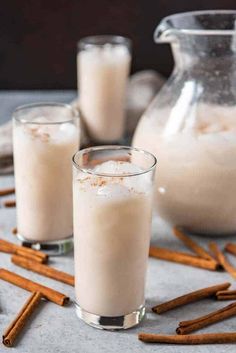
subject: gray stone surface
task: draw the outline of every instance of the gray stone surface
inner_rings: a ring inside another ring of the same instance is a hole
[[[187,320],[206,313],[226,305],[226,302],[217,302],[212,299],[203,301],[185,306],[160,315],[153,314],[150,309],[153,305],[195,289],[226,281],[234,282],[226,272],[212,272],[149,258],[146,294],[147,315],[142,324],[136,328],[121,332],[109,332],[97,330],[86,325],[77,318],[73,306],[61,307],[49,302],[42,302],[41,307],[32,318],[21,336],[12,352],[27,353],[111,353],[127,353],[131,352],[144,353],[154,352],[165,353],[206,353],[214,351],[214,353],[226,353],[235,351],[235,345],[209,345],[199,346],[155,345],[145,344],[137,340],[137,334],[141,331],[173,334],[180,320]],[[29,295],[26,291],[0,280],[0,335],[19,310]],[[16,272],[24,276],[54,288],[74,298],[74,291],[72,287],[24,270],[17,267],[10,262],[10,255],[0,253],[0,266]],[[153,226],[152,243],[161,246],[184,251],[184,246],[172,236],[169,227],[159,220],[155,219]],[[1,207],[2,197],[0,203],[0,237],[16,243],[16,239],[11,233],[11,228],[16,225],[15,214],[15,209],[6,209]],[[51,264],[57,268],[73,274],[73,253],[65,256],[52,258]],[[232,318],[201,330],[201,332],[226,332],[235,330],[236,319]],[[0,187],[11,186],[15,183],[12,176],[6,177],[0,177]],[[217,238],[217,242],[222,246],[229,240],[236,241],[235,237]],[[74,94],[70,92],[60,96],[62,101],[70,100]],[[206,246],[210,238],[200,236],[197,240]],[[0,343],[0,353],[10,352]],[[231,255],[230,260],[236,265],[236,260]],[[0,92],[0,104],[2,104],[3,96]],[[27,101],[23,94],[21,99]],[[9,102],[13,106],[13,102]]]
[[[48,101],[56,102],[70,103],[76,96],[76,92],[68,90],[66,91],[61,90],[55,91],[40,91],[37,90],[33,91],[0,91],[0,124],[5,122],[10,119],[13,112],[17,106],[25,104],[40,102],[50,102]]]

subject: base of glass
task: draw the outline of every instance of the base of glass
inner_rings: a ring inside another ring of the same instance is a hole
[[[60,240],[56,240],[47,242],[42,242],[38,241],[28,240],[18,233],[17,232],[17,237],[21,242],[23,246],[42,251],[47,254],[51,256],[55,256],[64,254],[72,250],[73,248],[73,236]]]
[[[145,306],[143,305],[141,306],[135,311],[126,315],[113,317],[101,316],[90,313],[81,308],[76,302],[75,304],[76,312],[77,316],[87,324],[91,326],[99,329],[108,330],[116,330],[127,329],[133,327],[137,325],[141,322],[145,315]]]

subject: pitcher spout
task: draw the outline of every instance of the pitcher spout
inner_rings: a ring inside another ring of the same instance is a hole
[[[164,18],[155,29],[153,38],[156,43],[168,43],[172,42],[175,36],[174,33],[175,32],[173,27],[170,21],[170,16],[169,16],[165,18]]]
[[[175,14],[168,16],[161,20],[154,33],[154,40],[156,43],[167,42],[172,42],[175,38],[179,39],[183,37],[196,36],[202,37],[211,36],[218,37],[222,36],[235,37],[236,31],[236,10],[205,10],[203,11],[197,11],[181,13]]]

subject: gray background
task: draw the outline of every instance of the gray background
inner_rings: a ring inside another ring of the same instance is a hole
[[[185,306],[160,315],[153,314],[150,309],[154,305],[190,291],[226,281],[235,282],[228,274],[223,272],[213,272],[149,258],[146,295],[147,316],[139,327],[121,332],[109,332],[97,330],[86,325],[76,317],[73,306],[61,307],[49,302],[43,302],[28,324],[12,352],[31,353],[92,353],[96,352],[101,353],[107,352],[118,353],[140,352],[178,353],[193,352],[206,353],[214,351],[214,353],[231,352],[235,351],[235,346],[231,345],[180,346],[174,345],[155,345],[145,344],[137,340],[137,335],[139,331],[173,334],[179,321],[193,318],[219,308],[231,302],[219,302],[209,299]],[[0,104],[1,110],[0,123],[10,118],[11,112],[17,105],[39,100],[70,101],[75,97],[75,92],[34,92],[30,93],[24,92],[0,92]],[[25,291],[6,282],[0,280],[0,330],[1,334],[16,315],[30,294]],[[0,266],[8,269],[58,290],[68,295],[74,300],[74,291],[72,287],[24,270],[10,263],[10,255],[0,253]],[[171,229],[158,219],[154,219],[153,228],[152,243],[160,246],[187,251],[181,243],[171,235]],[[16,225],[15,214],[15,209],[2,208],[0,203],[0,237],[16,243],[16,239],[11,233],[11,229]],[[73,253],[65,256],[52,258],[51,265],[66,272],[73,274]],[[211,326],[198,332],[226,332],[235,330],[235,317]],[[0,176],[0,188],[14,185],[13,176]],[[221,247],[228,241],[234,241],[235,237],[217,238],[218,243]],[[212,238],[200,237],[196,239],[206,246],[207,242]],[[0,344],[0,352],[9,352],[9,349]],[[236,258],[229,256],[230,260],[236,265]],[[5,199],[1,197],[0,202]]]

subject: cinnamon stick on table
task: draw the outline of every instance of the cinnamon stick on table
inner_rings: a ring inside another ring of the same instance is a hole
[[[62,306],[69,302],[69,297],[53,289],[32,281],[22,276],[16,274],[5,269],[1,268],[0,269],[0,279],[6,281],[26,290],[33,292],[40,292],[44,298],[45,298],[57,304]]]
[[[38,292],[34,292],[27,301],[16,317],[9,326],[4,333],[2,339],[3,344],[8,347],[12,347],[14,343],[15,340],[25,325],[28,319],[38,305],[42,297],[41,293]]]
[[[7,208],[11,208],[16,207],[16,201],[14,200],[7,200],[3,202],[3,205]]]
[[[177,334],[181,334],[181,335],[190,333],[217,322],[221,321],[225,319],[236,315],[236,303],[233,303],[218,310],[211,312],[206,315],[190,320],[186,321],[179,322],[179,326],[176,330]]]
[[[149,250],[149,256],[168,261],[179,263],[190,266],[202,268],[202,269],[213,270],[213,271],[217,269],[218,265],[216,261],[208,260],[198,257],[199,256],[190,255],[186,253],[175,251],[163,248],[151,246]]]
[[[236,300],[236,290],[221,290],[216,293],[217,299],[218,300]]]
[[[236,255],[236,244],[232,243],[227,243],[225,247],[225,250],[230,253],[234,255]]]
[[[0,196],[5,196],[15,193],[15,188],[7,188],[3,189],[0,189]]]
[[[12,234],[15,235],[17,234],[17,228],[15,227],[13,228],[12,229]]]
[[[232,277],[236,279],[236,268],[231,265],[222,252],[219,248],[217,244],[214,242],[210,242],[209,245],[209,247],[212,252],[216,258],[217,260],[220,264]]]
[[[58,270],[54,268],[40,263],[36,263],[24,257],[16,255],[13,255],[11,259],[14,264],[18,266],[22,267],[26,269],[40,274],[58,281],[74,286],[74,276]]]
[[[142,341],[148,343],[157,343],[180,344],[192,345],[203,344],[214,344],[235,343],[236,341],[236,332],[232,332],[228,333],[229,332],[225,333],[208,333],[204,334],[186,335],[171,335],[159,334],[143,333],[139,333],[138,338]]]
[[[37,262],[44,263],[46,263],[48,260],[48,255],[40,251],[29,248],[12,243],[2,239],[0,239],[0,252],[4,252],[18,255],[23,256]]]
[[[215,262],[215,260],[204,248],[199,245],[184,233],[180,228],[176,227],[174,227],[173,230],[174,235],[180,240],[190,249],[197,255],[202,258]]]
[[[195,302],[202,299],[213,296],[219,291],[221,290],[225,290],[230,287],[231,284],[226,282],[227,283],[224,283],[200,289],[196,291],[191,292],[158,305],[152,308],[153,312],[160,314],[167,311],[178,307],[189,303]]]

